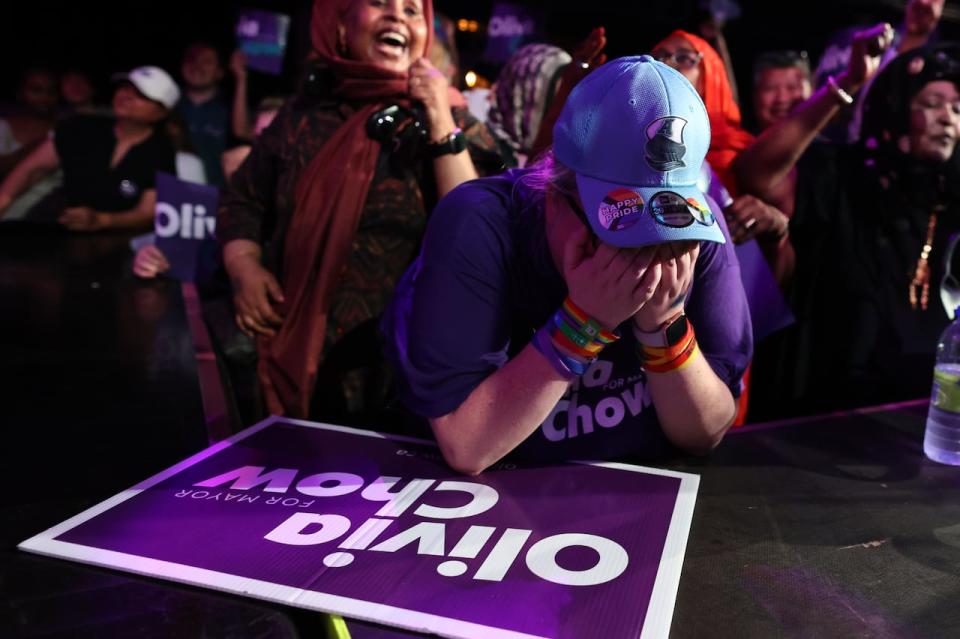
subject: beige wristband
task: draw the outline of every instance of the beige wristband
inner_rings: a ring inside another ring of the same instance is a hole
[[[838,85],[834,76],[831,75],[827,77],[827,84],[831,93],[832,93],[843,106],[848,106],[854,104],[854,99],[851,95]]]

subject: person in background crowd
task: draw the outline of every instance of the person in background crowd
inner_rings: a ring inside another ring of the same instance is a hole
[[[913,50],[893,59],[877,77],[864,105],[863,136],[857,145],[810,144],[836,111],[851,106],[850,94],[872,76],[892,35],[880,25],[856,36],[849,70],[821,89],[790,116],[761,135],[745,170],[758,170],[756,187],[768,187],[784,177],[783,167],[806,151],[790,187],[797,205],[791,231],[798,254],[796,284],[791,299],[799,326],[781,359],[792,364],[767,376],[786,392],[777,397],[784,408],[833,409],[922,396],[929,391],[934,349],[951,310],[938,304],[937,286],[948,281],[951,236],[960,229],[960,198],[956,151],[960,130],[960,99],[957,92],[960,64],[957,47],[944,45]],[[834,320],[842,317],[850,330],[838,330]],[[887,33],[877,47],[872,40],[880,33]],[[841,95],[833,86],[848,87]]]
[[[749,148],[738,155],[734,167],[738,184],[742,189],[774,204],[792,216],[796,200],[796,175],[797,163],[814,141],[818,134],[840,113],[854,102],[852,96],[878,72],[885,50],[891,45],[894,34],[889,24],[882,23],[856,34],[848,67],[838,76],[831,76],[815,94],[793,109],[791,113],[766,129]]]
[[[455,38],[455,26],[452,20],[443,14],[437,13],[434,17],[433,26],[435,39],[429,53],[428,59],[434,67],[444,75],[452,88],[458,89],[460,77],[459,55]]]
[[[785,117],[800,103],[809,98],[812,92],[811,70],[806,52],[786,51],[767,51],[758,57],[753,66],[753,105],[757,131],[762,131]]]
[[[754,137],[741,127],[741,116],[739,107],[735,101],[722,60],[709,44],[699,37],[681,30],[676,30],[654,47],[652,55],[682,73],[693,85],[704,100],[711,124],[711,148],[707,155],[707,164],[715,176],[706,182],[712,184],[716,178],[731,195],[720,201],[734,242],[740,243],[755,239],[760,241],[777,279],[782,282],[787,278],[792,267],[792,253],[787,238],[789,218],[780,209],[749,193],[741,193],[734,172],[734,162],[739,155],[752,144]]]
[[[897,55],[938,42],[938,26],[943,12],[944,0],[908,0],[904,9],[903,20],[893,34],[893,45],[882,52],[880,70]],[[842,30],[833,36],[822,54],[814,76],[816,87],[822,86],[829,76],[839,76],[849,65],[854,37],[857,33],[868,30],[869,26],[857,25]],[[856,101],[854,109],[848,110],[821,131],[821,135],[835,142],[855,142],[859,141],[863,105],[871,83],[867,81],[857,94],[853,94]]]
[[[898,31],[899,37],[894,44],[898,54],[936,43],[936,33],[943,11],[945,0],[908,0],[905,8],[903,25]]]
[[[739,153],[749,146],[754,137],[741,127],[741,113],[732,91],[723,62],[715,50],[702,38],[681,30],[676,30],[654,46],[652,56],[681,72],[697,90],[706,105],[711,127],[711,147],[706,159],[726,188],[735,195],[738,191],[732,169],[733,162]]]
[[[259,137],[262,132],[272,123],[283,104],[285,98],[274,96],[268,96],[260,101],[256,109],[254,116],[253,132],[254,138]],[[251,144],[244,143],[233,147],[224,152],[221,158],[221,164],[225,178],[228,182],[252,150]]]
[[[586,38],[573,50],[571,63],[566,65],[561,74],[556,90],[540,123],[539,132],[530,149],[529,158],[535,158],[552,145],[553,129],[569,94],[576,85],[592,71],[606,62],[607,56],[604,52],[607,42],[604,26],[600,26],[592,29]]]
[[[552,145],[553,128],[572,88],[591,71],[606,62],[607,57],[604,51],[606,44],[605,29],[601,26],[591,30],[586,39],[575,48],[572,55],[545,44],[527,46],[542,48],[538,50],[531,49],[532,56],[519,56],[519,50],[506,65],[512,68],[508,79],[503,72],[491,90],[483,89],[488,99],[484,107],[470,105],[471,113],[482,115],[481,121],[500,130],[499,148],[507,166],[518,166],[521,159],[525,163],[538,156]],[[568,60],[556,68],[553,77],[543,78],[543,65],[553,66],[564,59]],[[490,124],[490,113],[496,100],[501,105],[497,117],[500,123]],[[525,101],[528,97],[536,101],[542,108],[528,107],[522,102],[511,104],[510,100]],[[535,119],[537,128],[532,136],[526,132]],[[514,151],[515,144],[527,148],[521,154]],[[528,67],[530,63],[541,64],[539,72]],[[500,89],[501,82],[507,82],[508,88]],[[531,86],[525,86],[522,80],[535,83]],[[476,98],[483,99],[480,93]]]
[[[255,344],[251,337],[242,333],[235,322],[230,284],[223,267],[220,248],[214,238],[208,238],[201,246],[199,253],[199,265],[196,282],[202,303],[202,313],[224,374],[223,381],[229,391],[228,395],[231,406],[241,424],[250,425],[265,417],[258,387],[256,372],[257,353]],[[134,257],[132,268],[136,276],[145,279],[153,279],[168,272],[171,267],[166,255],[152,242],[138,249]],[[254,119],[254,134],[257,138],[272,123],[284,101],[282,97],[266,97],[259,103]],[[228,181],[250,153],[251,144],[242,144],[225,151],[221,161],[225,177]]]
[[[789,219],[781,210],[752,194],[740,192],[733,169],[735,160],[753,141],[753,136],[741,127],[741,116],[727,66],[722,58],[706,40],[682,30],[675,30],[653,48],[653,56],[677,70],[691,82],[705,103],[711,126],[711,144],[701,175],[701,187],[711,194],[722,208],[733,242],[740,244],[756,240],[777,283],[782,287],[791,275],[793,267],[793,252],[788,237]],[[745,424],[750,396],[751,373],[748,369],[743,382],[735,425]]]
[[[69,69],[60,74],[60,92],[62,103],[60,118],[76,114],[93,114],[97,108],[95,104],[96,90],[89,74],[78,69]]]
[[[389,356],[402,375],[402,398],[408,407],[429,422],[447,464],[460,472],[476,475],[508,454],[538,462],[572,459],[651,458],[678,448],[701,453],[716,446],[733,420],[740,379],[752,352],[750,320],[733,247],[696,182],[710,141],[707,113],[694,88],[678,73],[648,56],[616,59],[598,68],[572,89],[553,134],[554,148],[529,168],[465,184],[442,199],[430,222],[419,258],[406,273],[383,323]]]
[[[17,110],[7,117],[0,119],[0,179],[7,175],[16,165],[46,139],[54,127],[59,97],[56,74],[51,70],[39,67],[34,67],[24,72],[17,94]]]
[[[237,325],[258,339],[260,382],[269,412],[361,424],[380,408],[386,386],[375,324],[405,266],[414,258],[429,211],[435,199],[478,174],[471,153],[481,166],[500,167],[493,140],[460,106],[452,108],[448,80],[426,60],[432,38],[433,11],[431,1],[407,0],[318,2],[314,4],[311,34],[315,66],[300,92],[287,101],[274,121],[258,139],[223,194],[217,228],[226,268],[233,283]]]
[[[739,18],[742,11],[737,0],[698,0],[693,19],[689,21],[696,34],[705,40],[717,53],[722,61],[730,87],[731,94],[734,102],[740,105],[740,94],[737,84],[732,61],[724,31],[727,24]]]
[[[133,263],[133,273],[141,278],[151,279],[166,272],[171,268],[165,254],[153,243],[141,247],[136,253]],[[283,98],[277,97],[267,97],[262,100],[258,106],[254,120],[254,134],[256,138],[272,123],[283,103]],[[252,147],[248,145],[241,145],[224,152],[222,160],[222,168],[228,181],[250,153]]]
[[[960,46],[945,45],[912,50],[892,60],[876,79],[864,105],[861,160],[840,163],[827,175],[821,175],[815,187],[818,197],[838,196],[829,209],[812,207],[806,222],[824,224],[823,232],[833,243],[832,255],[843,252],[835,296],[817,307],[837,309],[857,326],[857,337],[848,340],[832,329],[825,313],[817,313],[817,344],[837,346],[830,360],[841,362],[822,380],[837,379],[849,391],[848,401],[864,405],[924,397],[932,383],[932,363],[938,339],[952,317],[956,305],[937,295],[951,270],[948,255],[960,229],[960,164],[956,153],[960,132]]]
[[[63,167],[66,208],[56,220],[67,229],[78,231],[97,231],[109,229],[149,229],[152,225],[156,199],[155,176],[158,171],[175,173],[175,150],[164,129],[167,117],[179,98],[179,89],[170,76],[158,67],[145,66],[115,77],[121,82],[113,97],[113,117],[79,116],[58,124],[54,136],[44,141],[12,171],[0,186],[0,216],[36,174],[44,174]]]
[[[545,114],[550,108],[565,69],[572,61],[570,54],[560,48],[547,44],[529,44],[517,50],[507,62],[501,71],[494,88],[493,100],[487,118],[487,124],[497,141],[507,167],[523,166],[527,162],[541,127]]]
[[[191,144],[203,163],[208,183],[219,186],[225,183],[220,160],[232,136],[249,142],[253,137],[250,126],[247,102],[247,74],[245,57],[239,50],[231,56],[230,69],[235,79],[235,88],[232,109],[228,109],[220,95],[220,85],[225,74],[218,50],[211,44],[199,42],[190,45],[185,49],[181,69],[184,86],[183,96],[176,108],[186,123]]]

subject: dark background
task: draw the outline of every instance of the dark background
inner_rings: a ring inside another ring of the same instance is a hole
[[[44,64],[58,69],[79,68],[91,72],[100,84],[99,101],[106,102],[109,96],[109,74],[143,64],[159,64],[177,75],[183,46],[196,38],[215,42],[226,55],[233,47],[233,25],[239,8],[261,8],[288,13],[293,19],[285,75],[279,79],[251,72],[251,98],[288,91],[294,86],[302,60],[309,49],[309,20],[311,0],[234,1],[218,0],[149,0],[119,4],[104,2],[57,2],[8,0],[0,13],[0,101],[12,100],[21,71],[33,64]],[[883,19],[898,24],[906,0],[807,0],[792,3],[763,0],[740,0],[742,15],[725,28],[741,91],[749,92],[752,59],[760,52],[771,49],[805,49],[815,63],[828,37],[838,29],[855,23],[869,24]],[[546,16],[546,40],[567,48],[575,46],[593,26],[605,25],[608,35],[610,57],[648,52],[653,44],[674,28],[695,26],[700,0],[633,1],[593,0],[513,0],[517,3],[540,9]],[[485,25],[493,5],[493,0],[436,0],[435,8],[452,18],[476,19],[481,25],[478,34],[457,33],[464,69],[472,68],[494,78],[498,67],[480,60],[485,42]],[[960,39],[960,3],[947,2],[940,31],[944,39]]]

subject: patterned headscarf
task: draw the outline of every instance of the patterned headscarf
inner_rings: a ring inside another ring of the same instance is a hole
[[[545,44],[530,44],[516,51],[502,70],[497,82],[494,97],[488,117],[488,125],[496,137],[516,153],[528,154],[537,136],[541,122],[555,92],[561,71],[573,60],[568,53],[557,47]]]

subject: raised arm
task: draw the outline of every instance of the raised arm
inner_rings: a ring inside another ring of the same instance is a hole
[[[232,55],[230,61],[230,69],[234,76],[235,82],[231,113],[231,123],[234,136],[249,143],[254,139],[254,135],[248,102],[248,75],[246,65],[246,57],[241,49],[237,49]]]
[[[734,162],[734,168],[741,191],[769,200],[776,200],[776,192],[808,147],[840,109],[853,103],[852,97],[878,69],[883,51],[892,43],[893,29],[888,23],[882,23],[855,35],[848,69],[836,78],[831,77],[825,85],[795,109],[791,115],[765,130]]]
[[[39,174],[46,174],[54,170],[61,164],[53,139],[48,138],[38,146],[17,165],[0,185],[0,218],[14,200],[28,187],[33,179]]]
[[[410,96],[424,104],[432,144],[445,143],[451,134],[458,130],[451,111],[449,96],[449,85],[443,74],[424,58],[420,58],[412,64],[409,72]],[[432,160],[437,189],[437,196],[441,198],[461,183],[479,177],[469,153],[464,146],[459,152],[442,154]]]

